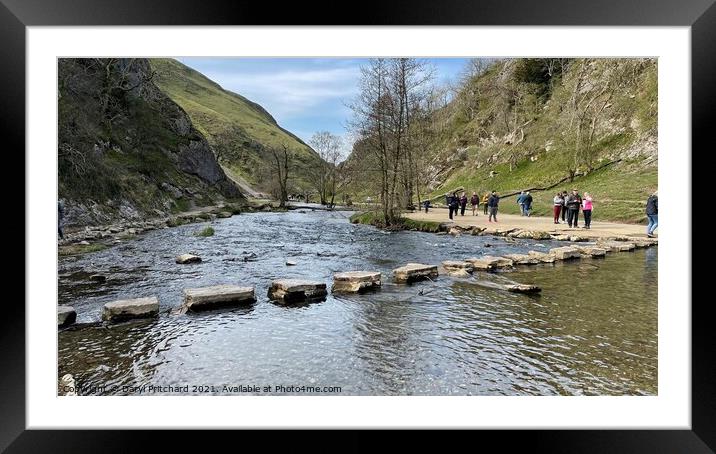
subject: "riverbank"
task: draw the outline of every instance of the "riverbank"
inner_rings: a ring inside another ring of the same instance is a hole
[[[593,239],[621,237],[646,238],[646,227],[641,225],[598,221],[593,220],[590,229],[582,229],[583,218],[580,212],[580,228],[569,228],[568,224],[560,220],[561,224],[554,224],[553,219],[549,217],[540,217],[536,216],[526,217],[516,215],[497,213],[498,222],[488,222],[488,216],[481,212],[476,216],[472,215],[471,210],[467,210],[465,216],[454,216],[453,220],[449,220],[448,209],[434,208],[427,212],[404,213],[403,217],[418,222],[451,223],[463,228],[478,227],[483,230],[483,234],[498,234],[507,230],[514,229],[529,231],[544,231],[553,236],[557,235],[576,236],[588,239]]]

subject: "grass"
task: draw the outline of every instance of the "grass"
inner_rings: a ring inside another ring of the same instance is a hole
[[[59,246],[58,250],[59,256],[67,256],[78,255],[96,252],[106,249],[107,245],[100,243],[92,243],[88,245],[74,244]]]
[[[384,222],[382,213],[375,211],[367,211],[356,213],[350,217],[350,222],[356,224],[362,224],[371,225],[380,228],[387,228],[391,230],[414,230],[435,233],[441,231],[441,223],[430,221],[418,221],[401,217],[397,220],[396,224],[387,227]]]
[[[215,230],[211,226],[207,226],[202,230],[195,233],[194,235],[198,237],[209,237],[214,235],[215,234]]]

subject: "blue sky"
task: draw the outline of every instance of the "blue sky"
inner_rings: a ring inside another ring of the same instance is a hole
[[[308,142],[314,132],[325,130],[346,137],[346,124],[352,113],[345,105],[356,96],[361,65],[366,63],[367,59],[327,58],[204,58],[189,57],[177,59],[200,72],[226,89],[242,95],[266,108],[282,126]],[[425,59],[435,67],[435,82],[442,83],[455,80],[467,63],[467,59],[449,58]]]

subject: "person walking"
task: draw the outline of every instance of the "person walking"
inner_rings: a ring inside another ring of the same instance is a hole
[[[449,219],[453,220],[453,195],[449,193],[447,194],[446,195],[446,205],[449,211]]]
[[[554,223],[555,224],[560,224],[559,219],[561,211],[562,213],[562,209],[564,202],[564,198],[562,192],[557,192],[553,200]]]
[[[472,212],[473,216],[477,216],[477,213],[479,206],[480,199],[476,192],[473,192],[472,197],[471,195],[470,201],[472,208]]]
[[[562,198],[563,202],[562,205],[561,216],[562,222],[566,222],[567,202],[568,195],[567,191],[563,191],[562,194]]]
[[[516,201],[520,208],[520,210],[521,216],[525,216],[525,207],[524,203],[525,197],[525,192],[521,191],[520,195],[517,197]]]
[[[488,202],[490,195],[490,193],[485,193],[482,199],[482,202],[484,211],[484,215],[488,215]]]
[[[590,229],[591,223],[593,204],[593,200],[589,192],[585,192],[582,201],[582,210],[584,218],[584,224],[583,229]]]
[[[647,234],[648,237],[652,238],[654,237],[653,232],[657,229],[658,225],[658,195],[656,191],[647,199],[646,208],[646,214],[648,219]]]
[[[578,193],[577,189],[573,189],[571,195],[569,195],[566,202],[568,211],[567,216],[567,220],[570,228],[578,228],[578,223],[579,211],[582,201],[581,197]]]
[[[526,216],[529,217],[531,216],[533,198],[528,190],[527,192],[526,190],[525,195],[523,201],[525,213]]]
[[[64,207],[63,203],[59,200],[58,201],[58,232],[60,239],[64,239],[64,237],[62,227],[62,223],[64,216]]]
[[[465,192],[463,191],[459,199],[460,211],[461,216],[464,216],[466,208],[468,201],[468,199]]]
[[[487,203],[489,207],[489,215],[488,222],[492,222],[493,217],[496,223],[497,221],[497,214],[499,202],[499,197],[496,191],[492,191]]]
[[[428,213],[429,207],[430,209],[431,204],[430,200],[425,200],[423,203],[425,211],[425,213]]]

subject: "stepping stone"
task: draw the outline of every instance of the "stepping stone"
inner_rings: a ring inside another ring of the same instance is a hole
[[[606,257],[607,250],[603,248],[594,246],[584,246],[579,248],[581,252],[584,256],[597,257]]]
[[[57,306],[57,319],[58,327],[64,327],[70,325],[76,321],[76,312],[74,308],[70,306]]]
[[[455,261],[450,260],[446,261],[443,261],[441,265],[445,269],[446,273],[453,276],[462,277],[468,276],[469,274],[473,272],[474,267],[470,262],[464,261]]]
[[[250,304],[255,302],[255,293],[253,287],[243,287],[231,285],[219,285],[215,286],[183,289],[184,299],[182,310],[187,311],[199,311],[215,309],[230,306],[236,306],[242,304]]]
[[[513,261],[507,258],[503,257],[485,256],[477,258],[470,258],[465,260],[473,265],[474,269],[485,270],[489,270],[503,268],[507,268],[513,266]]]
[[[178,264],[200,263],[202,260],[199,256],[191,254],[183,254],[176,257],[176,263]]]
[[[381,286],[381,272],[361,271],[348,271],[334,274],[334,280],[332,288],[332,292],[361,293],[370,290],[379,289]]]
[[[515,293],[519,293],[532,294],[541,292],[541,288],[537,286],[533,285],[523,284],[509,284],[504,287],[507,291]]]
[[[157,316],[159,311],[159,301],[157,297],[145,297],[142,298],[122,300],[106,303],[103,308],[102,315],[102,320],[114,322],[140,318],[149,318]]]
[[[393,271],[394,281],[401,283],[408,283],[438,277],[438,271],[437,266],[414,263],[408,263],[407,265],[394,269]]]
[[[569,240],[572,242],[586,242],[590,240],[590,238],[582,236],[574,235],[573,235],[569,237]]]
[[[551,239],[551,236],[548,232],[542,231],[524,230],[516,233],[515,237],[523,239],[531,239],[540,240]]]
[[[605,249],[609,252],[616,252],[633,251],[636,247],[634,243],[630,243],[619,241],[607,241],[605,242],[598,242],[596,246]]]
[[[542,263],[553,263],[557,260],[555,256],[551,254],[538,251],[532,251],[532,250],[528,252],[528,255],[535,258],[541,262]]]
[[[570,246],[561,247],[550,249],[549,253],[555,256],[556,260],[566,260],[574,258],[581,258],[581,253],[579,248]]]
[[[326,284],[322,282],[297,279],[280,279],[273,281],[271,286],[268,291],[268,297],[272,300],[288,303],[299,302],[309,300],[323,299],[327,295]]]
[[[540,261],[539,259],[531,255],[521,254],[509,254],[504,256],[504,257],[513,261],[513,264],[524,265],[538,264]]]

